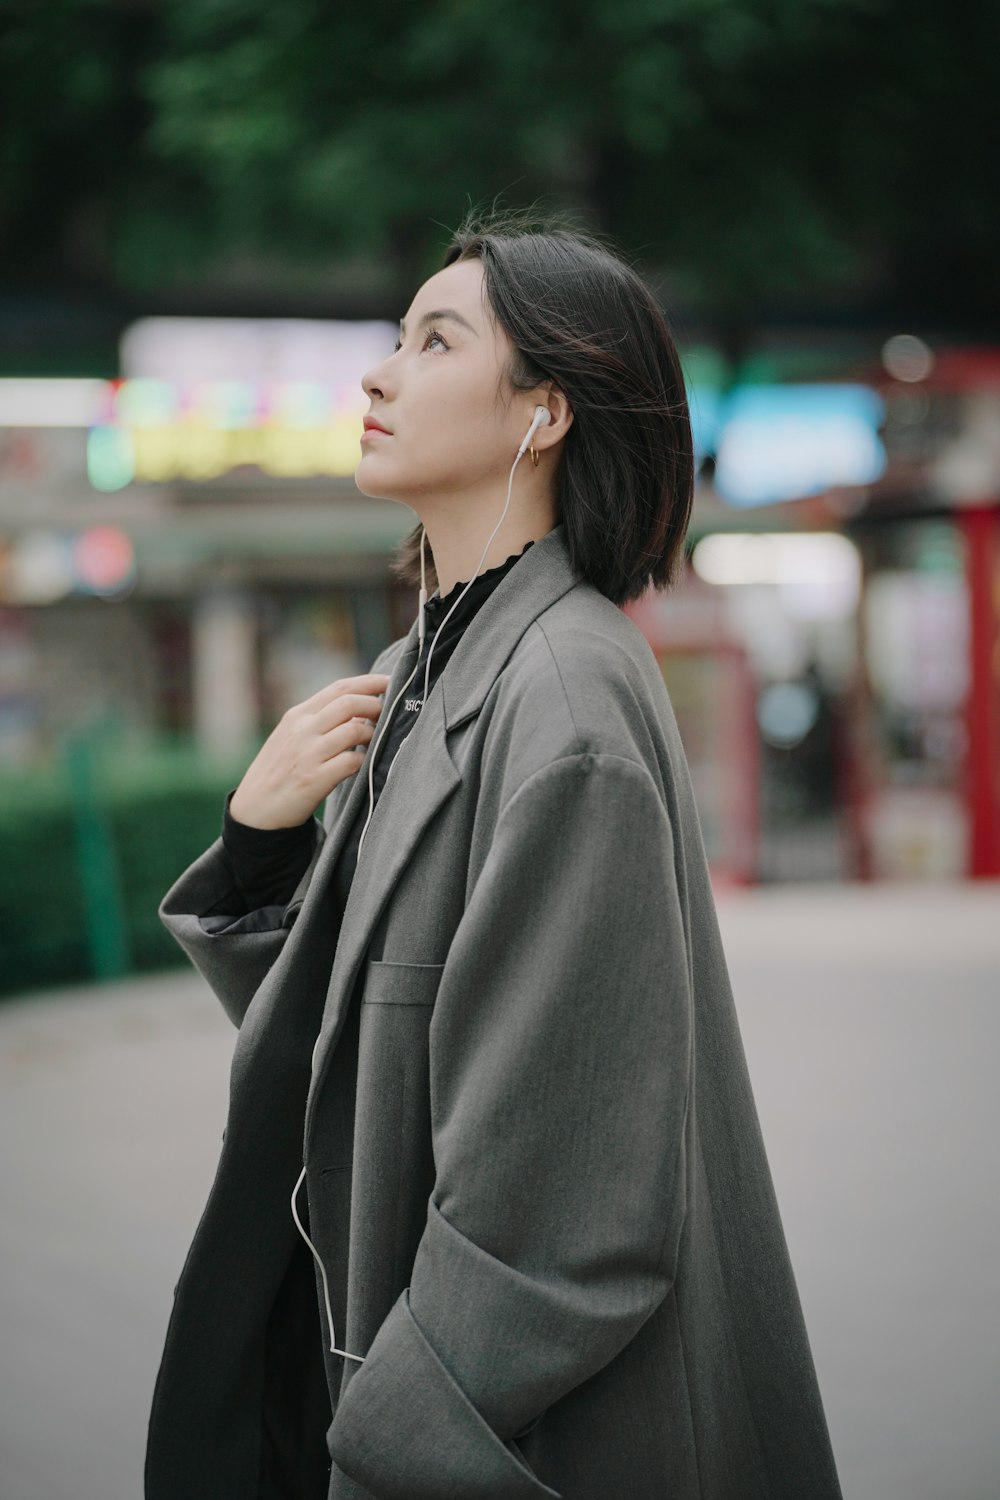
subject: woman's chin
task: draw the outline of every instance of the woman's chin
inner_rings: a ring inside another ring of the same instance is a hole
[[[370,471],[371,466],[367,465],[362,461],[357,467],[354,477],[356,488],[367,497],[395,501],[402,504],[408,504],[406,496],[389,480],[382,482]]]
[[[390,498],[383,483],[380,483],[378,477],[378,466],[366,461],[368,455],[363,455],[355,471],[354,477],[356,486],[360,492],[374,498]]]

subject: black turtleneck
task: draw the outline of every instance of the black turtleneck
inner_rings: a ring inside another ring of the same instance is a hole
[[[439,635],[440,624],[469,582],[459,580],[442,599],[438,590],[425,604],[425,638],[414,675],[397,706],[385,737],[379,746],[373,774],[374,798],[376,804],[398,750],[415,723],[421,709],[427,656],[434,644],[430,661],[429,692],[434,687],[468,625],[499,582],[534,542],[528,541],[520,553],[512,554],[504,562],[477,575]],[[261,830],[239,822],[228,811],[236,787],[226,794],[221,837],[235,885],[250,912],[268,904],[286,905],[309,863],[317,839],[314,815],[295,827]],[[343,912],[356,866],[358,846],[368,814],[369,799],[365,797],[346,839],[333,876],[337,906]],[[368,758],[354,774],[368,778]]]

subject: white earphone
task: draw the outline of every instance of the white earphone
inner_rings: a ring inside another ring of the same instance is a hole
[[[535,432],[540,426],[548,425],[551,421],[551,414],[548,408],[540,404],[535,406],[535,413],[530,427],[518,450],[518,458],[522,455],[530,443]]]

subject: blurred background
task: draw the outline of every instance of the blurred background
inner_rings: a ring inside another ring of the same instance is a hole
[[[137,1496],[134,1466],[172,1286],[212,1174],[233,1035],[155,915],[165,889],[220,832],[223,800],[285,709],[337,677],[361,671],[411,624],[417,600],[387,566],[414,513],[355,489],[366,369],[391,349],[399,320],[468,206],[554,207],[611,236],[655,289],[681,346],[700,466],[685,571],[676,589],[626,606],[661,662],[692,770],[747,1049],[846,1487],[859,1500],[997,1500],[995,1258],[995,1089],[985,1070],[1000,1040],[1000,367],[1000,6],[904,0],[430,0],[406,7],[241,0],[6,0],[0,7],[0,707],[0,1053],[6,1153],[3,1300],[17,1331],[0,1375],[13,1393],[0,1473],[3,1500]],[[44,1433],[43,1412],[74,1429],[92,1467],[65,1489]],[[60,1406],[50,1383],[76,1316],[75,1398]],[[116,1351],[105,1383],[78,1379],[110,1332]],[[51,1282],[77,1286],[82,1255],[93,1296],[54,1308]],[[162,1201],[147,1201],[150,1152],[165,1184]]]

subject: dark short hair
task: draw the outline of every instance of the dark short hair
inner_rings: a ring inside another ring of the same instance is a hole
[[[642,595],[650,585],[662,592],[678,581],[693,501],[695,468],[689,412],[680,360],[665,314],[642,277],[596,234],[546,218],[540,230],[523,214],[508,210],[484,216],[472,209],[446,247],[441,268],[472,257],[482,260],[485,293],[494,315],[515,346],[506,375],[509,396],[550,379],[567,397],[574,411],[556,475],[556,521],[563,521],[573,569],[619,606]],[[420,523],[396,549],[391,572],[405,583],[420,587]],[[437,588],[429,537],[426,542],[428,589]]]

